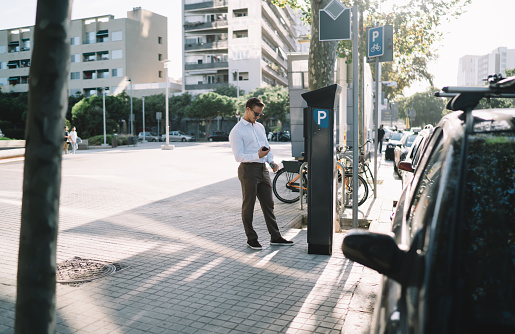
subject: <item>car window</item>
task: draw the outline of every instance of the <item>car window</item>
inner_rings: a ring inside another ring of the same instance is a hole
[[[504,332],[515,327],[515,218],[515,147],[515,134],[512,132],[494,133],[475,134],[470,137],[466,162],[467,166],[464,206],[464,212],[459,257],[460,270],[458,287],[462,287],[460,305],[468,318],[472,320],[471,328],[487,328],[492,332]]]
[[[393,133],[391,137],[391,140],[397,140],[397,141],[401,139],[402,139],[403,134],[398,132],[394,133]]]
[[[404,144],[408,147],[412,147],[411,146],[417,137],[419,135],[415,135],[415,134],[413,135],[409,135],[406,140],[406,144]]]

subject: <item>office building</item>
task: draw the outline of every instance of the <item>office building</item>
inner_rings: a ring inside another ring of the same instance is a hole
[[[107,15],[81,19],[71,21],[69,30],[70,46],[70,71],[68,83],[69,95],[80,93],[86,96],[102,94],[102,90],[106,89],[106,94],[118,94],[124,90],[129,91],[131,82],[135,85],[149,83],[156,83],[164,88],[159,93],[164,92],[165,72],[163,61],[168,59],[167,34],[167,18],[138,7],[127,13],[127,18],[115,19],[113,15]],[[34,45],[34,26],[0,30],[0,87],[3,92],[28,92],[28,79],[32,53]]]
[[[515,69],[515,49],[509,49],[505,47],[499,47],[488,54],[479,56],[475,55],[468,55],[464,56],[459,59],[458,78],[457,82],[459,86],[481,86],[485,85],[488,75],[497,74],[501,73],[504,77],[506,74],[505,69]]]
[[[271,0],[183,0],[183,39],[184,43],[183,54],[184,59],[183,84],[185,90],[197,94],[213,90],[218,87],[232,85],[241,89],[247,93],[259,87],[270,86],[288,86],[287,69],[287,53],[299,51],[298,36],[305,35],[298,16],[289,8],[278,8],[271,4]]]

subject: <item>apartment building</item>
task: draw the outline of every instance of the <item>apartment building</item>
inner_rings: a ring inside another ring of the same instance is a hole
[[[183,0],[183,39],[184,43],[183,52],[183,85],[185,90],[196,94],[210,91],[218,87],[232,85],[238,87],[247,93],[259,87],[270,86],[288,86],[287,71],[287,53],[299,51],[299,45],[295,37],[301,34],[298,30],[300,25],[299,17],[289,8],[278,8],[272,5],[270,0]]]
[[[505,47],[498,47],[489,54],[477,56],[478,55],[467,55],[459,59],[458,76],[457,84],[463,86],[482,86],[486,84],[485,80],[489,75],[501,73],[501,74],[505,75],[505,69],[515,69],[515,49],[509,49]]]
[[[137,7],[127,13],[127,18],[115,19],[113,15],[107,15],[81,19],[71,21],[69,32],[71,57],[70,62],[70,74],[68,82],[69,95],[80,93],[86,96],[101,94],[103,89],[109,94],[117,94],[127,89],[130,84],[156,83],[165,82],[165,71],[163,61],[168,59],[167,34],[167,18],[152,12]],[[28,92],[28,78],[33,47],[34,26],[9,29],[0,31],[0,87],[3,92]]]

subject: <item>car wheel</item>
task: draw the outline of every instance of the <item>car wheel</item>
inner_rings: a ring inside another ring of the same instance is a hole
[[[186,142],[186,138],[182,138],[182,142]]]
[[[209,138],[208,140],[209,142],[213,142],[213,138]]]

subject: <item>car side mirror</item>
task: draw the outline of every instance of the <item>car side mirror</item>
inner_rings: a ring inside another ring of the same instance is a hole
[[[342,246],[342,250],[345,256],[349,259],[364,265],[385,275],[404,285],[411,286],[420,286],[424,271],[423,258],[414,252],[407,252],[400,249],[393,238],[389,235],[369,232],[364,230],[354,229],[349,232],[343,240]]]
[[[409,172],[414,172],[414,170],[411,163],[410,162],[402,161],[398,164],[398,169],[403,170]]]

